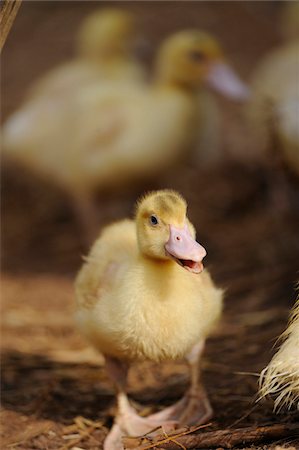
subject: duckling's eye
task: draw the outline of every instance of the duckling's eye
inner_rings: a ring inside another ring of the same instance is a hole
[[[199,51],[192,51],[189,56],[191,57],[189,58],[196,62],[202,62],[206,60],[206,56],[203,52]]]
[[[155,215],[151,215],[150,217],[150,221],[151,225],[158,225],[158,220],[156,216]]]

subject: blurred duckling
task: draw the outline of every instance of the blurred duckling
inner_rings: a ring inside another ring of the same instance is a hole
[[[263,157],[272,170],[272,189],[273,199],[278,209],[285,210],[290,202],[292,193],[285,175],[295,175],[294,179],[299,177],[299,86],[298,81],[299,59],[299,34],[293,31],[299,27],[299,7],[297,2],[287,2],[283,20],[284,30],[289,29],[289,41],[274,50],[263,60],[254,73],[252,79],[252,95],[248,110],[248,115],[252,128],[253,134],[256,138],[256,144],[261,150]]]
[[[195,230],[188,218],[186,201],[177,192],[170,190],[150,192],[137,203],[135,220],[124,220],[106,227],[95,242],[76,280],[77,320],[80,330],[96,349],[104,355],[108,374],[116,386],[118,410],[114,425],[104,444],[104,450],[122,450],[121,437],[125,435],[142,435],[161,425],[168,429],[177,424],[200,424],[210,419],[212,410],[199,376],[200,359],[206,338],[211,332],[220,315],[222,307],[222,291],[216,288],[202,262],[207,252],[195,239]],[[130,403],[126,393],[126,384],[128,368],[134,361],[147,360],[158,362],[184,357],[189,361],[191,376],[190,390],[180,401],[164,410],[146,417],[140,417]]]
[[[129,12],[119,9],[103,9],[93,13],[85,19],[79,31],[77,39],[77,57],[73,60],[62,65],[52,70],[34,85],[27,96],[28,101],[39,97],[65,96],[93,82],[101,82],[109,80],[135,82],[143,81],[145,77],[145,72],[142,66],[133,55],[133,47],[136,40],[136,29],[134,17]]]
[[[94,202],[92,197],[95,190],[106,188],[115,189],[121,184],[155,175],[182,157],[188,148],[192,146],[198,134],[198,92],[201,85],[208,84],[231,97],[243,96],[248,90],[225,62],[219,45],[214,38],[204,32],[191,30],[177,33],[165,40],[157,55],[154,81],[148,85],[136,85],[108,83],[101,85],[95,84],[80,90],[77,94],[72,96],[72,102],[65,102],[58,97],[52,101],[37,101],[26,104],[8,120],[4,127],[3,138],[4,147],[9,156],[64,188],[72,197],[85,228],[95,228],[92,223],[96,224]]]
[[[252,100],[249,105],[249,115],[263,148],[269,147],[273,142],[273,138],[278,140],[279,146],[285,160],[292,170],[299,174],[299,98],[298,75],[299,64],[298,60],[299,50],[299,40],[295,40],[270,53],[257,69],[253,77],[252,88],[253,93]]]
[[[269,395],[275,396],[274,409],[279,410],[285,406],[289,408],[296,407],[299,411],[299,297],[293,310],[288,327],[281,337],[283,343],[278,351],[274,356],[268,366],[262,371],[260,379],[260,393],[262,397]]]

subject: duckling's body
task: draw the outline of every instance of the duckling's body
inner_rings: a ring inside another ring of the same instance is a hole
[[[26,115],[22,110],[16,113],[7,124],[5,129],[4,144],[9,148],[9,156],[35,171],[55,181],[63,188],[73,192],[92,192],[97,188],[117,186],[122,183],[126,183],[132,178],[141,178],[152,174],[168,165],[170,160],[174,160],[179,157],[184,143],[187,147],[192,140],[193,121],[196,106],[190,93],[166,87],[146,88],[110,84],[103,86],[87,88],[73,96],[72,100],[66,105],[55,101],[41,102],[26,106]],[[35,126],[42,121],[42,127]],[[69,132],[66,136],[66,126]]]
[[[215,287],[208,272],[203,269],[202,260],[206,253],[202,246],[195,241],[195,230],[186,216],[186,203],[176,192],[165,190],[151,193],[141,200],[137,207],[136,221],[125,220],[107,227],[95,243],[76,280],[77,318],[79,327],[88,340],[105,356],[108,372],[118,387],[118,403],[119,411],[115,424],[104,445],[105,450],[122,449],[121,436],[143,434],[164,423],[190,424],[203,422],[211,416],[211,408],[199,379],[198,363],[206,338],[219,318],[222,307],[222,291]],[[126,388],[127,364],[140,360],[162,361],[187,357],[191,368],[191,391],[176,404],[146,418],[140,418],[130,405],[125,393]]]
[[[87,61],[83,58],[78,59],[62,65],[58,68],[51,71],[34,85],[30,90],[27,96],[28,101],[39,98],[54,97],[73,93],[78,90],[90,85],[95,85],[107,82],[112,80],[119,83],[142,83],[145,79],[145,72],[139,63],[133,59],[125,58],[116,58],[112,61]]]
[[[213,284],[206,270],[198,277],[176,264],[156,261],[142,256],[138,250],[135,222],[127,220],[112,225],[105,229],[94,245],[86,263],[77,280],[77,288],[80,292],[79,304],[80,308],[78,315],[79,326],[95,346],[102,352],[118,358],[131,360],[146,359],[157,361],[182,358],[198,342],[207,336],[220,314],[221,306],[219,291]],[[207,321],[201,321],[204,316]]]

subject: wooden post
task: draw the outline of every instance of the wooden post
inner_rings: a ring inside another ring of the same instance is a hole
[[[0,52],[1,52],[7,37],[14,21],[17,13],[21,4],[21,0],[1,0],[0,21]]]

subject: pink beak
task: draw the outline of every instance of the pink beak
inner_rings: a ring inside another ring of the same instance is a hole
[[[208,85],[225,96],[233,100],[240,101],[244,101],[248,99],[250,95],[250,91],[247,86],[230,67],[230,66],[224,63],[218,62],[214,62],[211,66],[206,79]]]
[[[170,234],[169,239],[165,246],[166,251],[168,255],[175,259],[178,263],[188,270],[195,273],[199,273],[203,270],[203,266],[202,261],[207,254],[205,249],[197,241],[193,239],[189,230],[187,224],[182,228],[178,228],[172,225],[169,226],[170,230]]]

